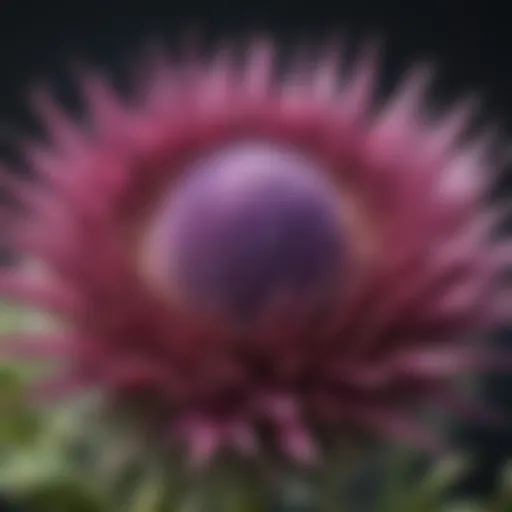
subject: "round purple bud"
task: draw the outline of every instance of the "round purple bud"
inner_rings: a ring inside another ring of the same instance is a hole
[[[340,271],[346,258],[340,207],[340,198],[336,189],[327,179],[327,175],[316,163],[297,152],[261,142],[243,142],[220,150],[190,165],[174,188],[166,218],[168,222],[166,232],[172,278],[180,297],[197,305],[214,306],[245,320],[261,312],[276,292],[292,293],[305,298],[332,296],[340,281]]]

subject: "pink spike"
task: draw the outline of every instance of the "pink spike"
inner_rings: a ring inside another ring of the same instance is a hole
[[[422,119],[422,114],[421,107],[429,87],[433,79],[433,69],[427,65],[423,65],[414,67],[407,77],[384,109],[376,123],[379,128],[393,133],[402,132],[405,136],[411,125],[417,127]]]
[[[78,128],[64,112],[55,102],[49,90],[45,87],[40,87],[33,90],[30,98],[34,109],[46,126],[58,146],[64,153],[73,155],[82,153],[87,146],[87,142],[82,132]]]
[[[18,358],[39,360],[46,359],[68,358],[69,357],[77,342],[65,335],[59,334],[19,334],[21,335],[0,336],[0,358]]]
[[[30,184],[26,188],[20,195],[19,199],[26,209],[31,221],[38,224],[42,224],[48,222],[57,225],[62,224],[63,217],[69,213],[65,208],[66,206],[60,198],[52,197],[51,192],[40,187]],[[25,224],[20,227],[20,232],[28,228]],[[21,217],[19,222],[23,223],[25,218]]]
[[[229,427],[228,437],[226,441],[230,443],[245,456],[253,456],[257,454],[258,450],[258,444],[256,434],[251,426],[246,422],[236,422]]]
[[[326,60],[321,64],[321,68],[316,71],[315,80],[313,84],[313,87],[315,98],[322,100],[330,100],[336,95],[338,82],[337,68],[330,62]]]
[[[121,165],[119,158],[112,157],[109,173],[103,173],[96,176],[89,171],[96,167],[109,162],[101,162],[96,154],[90,152],[86,155],[82,155],[80,159],[71,166],[69,161],[61,158],[36,144],[26,143],[24,149],[25,156],[32,165],[51,186],[60,203],[64,204],[74,212],[79,208],[84,209],[91,213],[104,212],[105,205],[101,193],[107,194],[112,190],[104,182],[109,179],[115,182],[116,172]],[[95,179],[99,190],[96,194],[89,194],[89,187],[94,183]],[[95,208],[102,208],[96,211]]]
[[[225,45],[217,50],[217,54],[212,62],[211,67],[205,75],[200,94],[197,99],[199,108],[201,112],[216,113],[225,111],[226,106],[232,98],[230,96],[232,89],[232,80],[234,72],[234,63],[233,50],[229,45]]]
[[[472,150],[459,154],[451,161],[440,178],[438,185],[437,198],[438,201],[443,201],[443,204],[449,207],[454,207],[451,205],[466,205],[471,204],[486,192],[484,178],[481,171],[481,166]]]
[[[129,114],[125,106],[121,104],[119,96],[105,78],[97,72],[92,70],[77,66],[75,70],[78,76],[78,81],[88,106],[88,111],[94,123],[94,127],[102,137],[110,137],[114,134],[119,134],[125,129],[126,125],[130,120]]]
[[[59,286],[57,282],[52,282],[51,284],[38,282],[25,275],[18,270],[4,270],[0,275],[0,297],[8,297],[10,301],[20,301],[28,306],[40,308],[47,311],[65,314],[73,314],[80,310],[80,301],[78,296],[63,286]]]
[[[340,80],[340,67],[342,55],[341,46],[340,44],[329,44],[324,55],[321,59],[313,78],[313,91],[314,97],[323,101],[332,99],[336,94],[338,92]]]
[[[454,321],[469,330],[475,326],[481,324],[484,311],[477,308],[481,305],[482,292],[484,289],[481,281],[477,279],[473,279],[465,282],[455,283],[440,295],[430,308],[426,308],[425,315],[427,318],[431,318],[434,323],[437,321],[447,321],[451,324]]]
[[[278,439],[283,451],[299,462],[306,464],[311,464],[319,457],[318,450],[308,432],[303,428],[299,419],[299,407],[296,400],[292,397],[288,396],[271,395],[262,398],[260,406],[266,416],[271,419],[276,426]]]
[[[69,260],[69,251],[76,251],[80,249],[69,242],[77,235],[71,232],[71,225],[64,225],[64,220],[61,216],[60,224],[53,225],[51,231],[42,230],[38,223],[26,224],[23,228],[12,234],[12,238],[11,243],[16,250],[22,252],[26,255],[41,260],[50,267],[65,268],[66,260]]]
[[[496,296],[489,306],[489,322],[493,325],[497,324],[503,326],[510,326],[512,319],[512,291],[509,286],[502,292],[497,294]]]
[[[63,158],[47,148],[37,143],[30,141],[25,141],[23,145],[23,153],[25,158],[33,167],[43,179],[60,191],[64,188],[66,191],[65,184],[70,181],[70,177],[73,173],[68,164]]]
[[[34,181],[25,183],[19,187],[17,199],[24,208],[24,212],[18,215],[18,220],[20,224],[20,230],[26,229],[27,216],[31,222],[53,222],[53,220],[62,218],[63,212],[63,204],[61,200],[53,195],[51,190],[41,186],[41,184]]]
[[[299,414],[298,404],[296,399],[290,396],[274,394],[261,396],[260,407],[264,414],[273,420],[281,424],[289,424],[297,421]]]
[[[194,469],[200,469],[207,465],[212,459],[220,448],[222,443],[222,434],[221,429],[205,421],[200,420],[190,425],[188,435],[190,448],[189,457],[190,466]]]
[[[445,156],[447,152],[453,149],[469,126],[471,121],[476,115],[476,110],[480,107],[480,103],[475,97],[471,96],[461,101],[454,107],[441,119],[432,127],[432,133],[427,143],[430,153],[439,156]]]
[[[26,187],[29,182],[26,180],[15,174],[15,172],[4,164],[0,163],[0,190],[7,192],[11,196],[18,198],[22,194]]]
[[[484,211],[471,223],[470,222],[465,231],[461,232],[461,236],[456,238],[456,244],[459,251],[461,251],[465,248],[472,248],[473,250],[486,244],[489,240],[497,226],[499,219],[499,213],[493,207],[490,210]],[[456,250],[455,243],[452,247]]]
[[[306,429],[298,423],[294,424],[277,426],[278,437],[278,441],[283,452],[296,462],[306,465],[311,465],[318,461],[320,457],[319,449]]]
[[[265,39],[260,39],[255,41],[251,44],[246,66],[246,79],[247,94],[257,97],[260,97],[268,93],[272,83],[272,75],[274,71],[274,63],[275,57],[273,44],[269,41]]]
[[[153,113],[168,113],[177,88],[177,79],[176,72],[164,47],[158,43],[149,45],[149,46],[141,57],[140,61],[136,67],[136,85],[134,88],[135,98],[138,106],[144,109],[148,108]]]
[[[506,198],[505,200],[495,201],[492,207],[496,215],[496,227],[500,227],[501,223],[507,222],[512,216],[512,200]]]
[[[378,64],[380,60],[381,46],[380,40],[376,39],[369,39],[355,65],[355,69],[348,83],[342,92],[341,100],[347,112],[347,115],[356,119],[360,119],[367,114],[371,106],[377,80]]]
[[[498,270],[505,270],[510,269],[512,265],[512,242],[503,242],[497,244],[490,249],[489,261],[492,266]]]
[[[499,129],[493,126],[488,126],[477,138],[473,140],[471,146],[467,149],[473,156],[476,162],[478,162],[481,168],[480,172],[482,177],[482,194],[491,194],[498,183],[500,175],[503,171],[499,166],[496,155],[498,151]]]
[[[232,44],[224,43],[219,46],[211,63],[209,74],[214,82],[216,82],[225,86],[233,75],[235,68],[234,48]]]
[[[353,355],[361,356],[368,353],[376,348],[375,343],[379,338],[379,334],[385,330],[403,310],[410,306],[412,300],[421,295],[421,291],[427,286],[431,284],[431,278],[430,274],[424,273],[418,273],[416,267],[406,269],[402,276],[389,276],[393,278],[392,283],[401,283],[394,286],[394,289],[388,291],[387,300],[378,302],[372,305],[371,309],[368,308],[365,313],[365,318],[371,317],[371,322],[365,322],[354,335],[355,342],[346,353]]]

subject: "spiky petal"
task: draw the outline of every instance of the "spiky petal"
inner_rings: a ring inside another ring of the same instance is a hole
[[[125,102],[100,75],[87,73],[81,80],[87,103],[86,129],[69,118],[47,92],[39,91],[33,99],[51,138],[50,145],[25,144],[25,154],[40,182],[25,184],[15,193],[26,208],[10,229],[13,248],[44,264],[36,281],[21,268],[0,278],[2,294],[62,315],[66,321],[64,335],[73,384],[102,387],[118,407],[145,404],[163,435],[187,441],[193,458],[203,462],[226,445],[248,454],[260,450],[284,452],[299,462],[315,460],[321,444],[342,435],[348,425],[372,428],[433,448],[438,444],[409,417],[410,407],[431,401],[468,411],[447,394],[456,371],[483,369],[477,348],[468,348],[469,335],[484,335],[498,323],[496,313],[510,306],[510,287],[499,278],[510,261],[510,247],[491,237],[501,212],[486,203],[494,166],[487,139],[462,140],[468,110],[465,105],[432,121],[424,104],[429,68],[416,70],[378,114],[373,113],[371,102],[376,83],[376,45],[370,45],[348,75],[339,82],[331,49],[311,76],[301,64],[284,77],[276,77],[270,43],[255,42],[244,65],[237,65],[228,52],[221,52],[209,63],[175,64],[160,53],[139,81],[138,93]],[[237,310],[255,290],[260,290],[250,330],[237,324]],[[304,290],[295,265],[303,260],[313,278]],[[272,257],[259,238],[273,231],[276,235]],[[36,351],[47,357],[63,340],[40,338],[50,350]],[[185,297],[216,306],[202,312]],[[279,188],[281,197],[275,208],[265,204]],[[307,208],[303,229],[289,235]],[[229,315],[219,317],[215,309],[228,304]],[[294,286],[279,286],[287,271]],[[254,263],[237,258],[247,249]],[[260,141],[264,146],[239,146],[245,141]],[[273,272],[262,272],[267,255]],[[223,245],[215,247],[223,233],[230,233]],[[236,238],[230,228],[239,227],[245,232]],[[216,279],[223,264],[230,270]],[[301,254],[287,252],[297,243]],[[328,297],[318,309],[318,296]],[[193,233],[210,229],[203,238]]]

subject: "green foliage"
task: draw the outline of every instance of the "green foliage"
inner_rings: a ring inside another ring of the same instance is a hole
[[[243,479],[241,473],[225,467],[192,482],[172,464],[165,463],[135,435],[121,436],[99,422],[92,421],[86,412],[94,409],[94,400],[75,401],[58,408],[37,410],[28,406],[25,397],[25,388],[32,374],[25,367],[4,362],[0,367],[0,493],[24,504],[29,511],[46,512],[211,512],[255,512],[267,510],[268,496],[263,496],[256,480]],[[468,467],[468,461],[461,459],[444,460],[432,466],[426,473],[411,480],[410,469],[415,457],[395,448],[385,459],[385,467],[381,470],[380,487],[376,493],[374,508],[375,512],[512,512],[512,467],[505,469],[494,496],[479,503],[474,500],[452,500],[450,491]],[[321,512],[359,512],[351,502],[343,503],[341,483],[338,494],[338,476],[328,483],[332,475],[327,474],[321,485],[315,484],[305,493],[307,478],[294,484],[296,492],[288,493],[289,503],[288,510],[317,510]],[[0,332],[12,331],[31,322],[29,317],[5,306],[0,312]]]

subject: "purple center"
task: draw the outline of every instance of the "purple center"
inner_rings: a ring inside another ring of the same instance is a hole
[[[291,292],[305,298],[332,295],[340,280],[340,268],[345,259],[345,243],[341,224],[340,199],[335,188],[327,180],[325,172],[299,153],[264,143],[246,142],[225,148],[191,165],[175,188],[166,219],[172,277],[181,297],[198,305],[214,306],[244,319],[260,312],[276,292]]]

